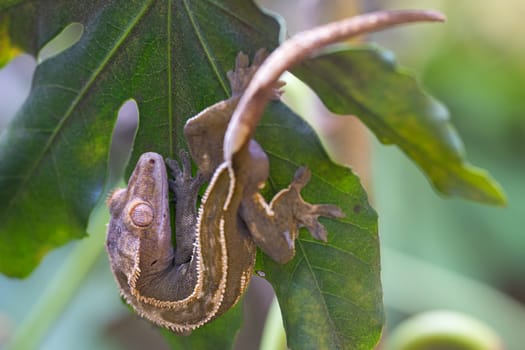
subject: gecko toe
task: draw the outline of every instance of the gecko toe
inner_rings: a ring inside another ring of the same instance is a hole
[[[264,61],[267,57],[268,55],[268,51],[264,48],[262,48],[258,50],[254,56],[253,60],[252,65],[255,66],[259,67]]]
[[[175,178],[181,176],[182,172],[178,162],[177,161],[172,159],[166,158],[165,160],[165,164],[166,164],[170,171],[172,176]]]
[[[192,178],[191,177],[191,159],[188,152],[184,150],[181,150],[179,154],[180,160],[182,164],[182,173],[184,177],[187,181]]]
[[[314,225],[310,231],[313,237],[324,242],[327,242],[327,231],[325,227],[320,223],[316,220]]]
[[[298,190],[302,189],[310,180],[311,176],[311,172],[310,171],[307,167],[303,166],[297,169],[293,180],[291,185],[297,189]]]
[[[241,51],[237,55],[235,63],[235,68],[236,70],[239,69],[247,68],[249,65],[249,57]]]
[[[321,216],[334,219],[335,218],[343,218],[345,215],[339,207],[329,204],[312,204],[302,201],[302,203],[296,207],[294,215],[300,226],[307,228],[311,235],[317,239],[326,242],[327,240],[327,229],[319,221],[319,217]]]
[[[344,213],[338,206],[329,204],[318,204],[314,206],[314,211],[317,215],[332,218],[341,218],[346,217]]]
[[[318,221],[318,215],[311,213],[304,213],[298,217],[301,226],[306,228],[315,239],[325,242],[327,241],[327,231],[325,227]]]
[[[241,52],[237,55],[234,70],[226,72],[232,91],[232,96],[240,96],[248,86],[252,78],[259,67],[268,55],[266,49],[259,49],[255,55],[250,66],[249,56]],[[274,95],[279,97],[281,92],[280,88],[283,86],[277,82]]]

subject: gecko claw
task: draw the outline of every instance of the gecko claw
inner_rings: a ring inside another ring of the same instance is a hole
[[[306,167],[304,166],[300,166],[296,171],[292,182],[290,186],[295,188],[298,192],[309,182],[311,178],[311,174],[310,170]]]
[[[235,64],[235,70],[247,68],[249,65],[249,57],[241,51],[240,51],[236,57]]]
[[[182,149],[179,153],[179,157],[182,164],[183,175],[185,179],[186,180],[191,179],[191,160],[190,156],[188,152]]]

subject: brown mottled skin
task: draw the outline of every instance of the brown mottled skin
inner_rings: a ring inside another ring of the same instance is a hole
[[[187,154],[181,153],[182,170],[176,161],[167,160],[175,179],[168,181],[165,165],[161,156],[155,153],[146,153],[141,156],[126,188],[115,191],[108,201],[112,218],[108,226],[107,248],[113,272],[123,295],[139,314],[158,324],[181,334],[186,334],[224,313],[236,303],[246,288],[251,277],[255,260],[256,245],[275,260],[284,263],[292,258],[299,227],[306,227],[316,239],[326,240],[326,230],[316,219],[321,215],[329,217],[343,217],[341,210],[334,205],[312,205],[303,201],[299,191],[308,182],[310,173],[306,168],[299,168],[290,186],[276,195],[269,205],[257,191],[269,176],[268,158],[260,146],[252,140],[235,155],[230,165],[223,161],[223,140],[225,131],[242,92],[265,57],[261,50],[256,55],[252,66],[248,65],[248,57],[239,53],[234,71],[228,74],[232,88],[232,97],[208,108],[189,120],[184,129],[190,153],[199,170],[195,178],[191,177],[191,165]],[[173,191],[175,199],[176,251],[172,246],[169,214],[168,187]],[[196,207],[199,187],[209,180],[209,184],[198,213]],[[275,83],[276,95],[281,84]]]

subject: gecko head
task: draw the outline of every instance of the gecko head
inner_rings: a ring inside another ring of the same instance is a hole
[[[108,206],[113,220],[120,220],[129,229],[139,234],[147,234],[146,229],[162,225],[162,220],[159,216],[167,215],[169,210],[168,205],[168,183],[165,164],[161,155],[151,152],[143,154],[139,159],[135,168],[129,180],[127,188],[115,190],[110,196],[107,201]]]
[[[171,233],[168,194],[168,182],[164,160],[158,153],[144,153],[140,158],[128,182],[127,188],[114,191],[107,201],[111,215],[107,233],[106,245],[112,268],[121,287],[125,289],[131,282],[135,283],[139,277],[141,270],[145,271],[145,266],[149,266],[159,260],[167,260],[166,256],[157,256],[152,252],[157,252],[158,248],[171,243]]]

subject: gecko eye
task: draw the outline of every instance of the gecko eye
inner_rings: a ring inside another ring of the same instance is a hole
[[[151,205],[144,202],[140,202],[131,208],[130,213],[130,217],[132,221],[136,226],[143,227],[149,226],[152,222],[154,217],[154,211]]]

